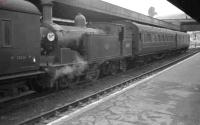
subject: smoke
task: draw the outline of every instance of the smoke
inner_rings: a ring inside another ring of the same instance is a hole
[[[148,11],[148,15],[151,17],[153,17],[158,14],[157,13],[155,10],[155,7],[153,7],[151,6]]]
[[[72,64],[73,65],[68,65],[63,67],[59,69],[56,69],[54,73],[53,82],[62,77],[67,76],[68,79],[72,79],[76,77],[76,76],[80,76],[87,67],[88,66],[86,61],[83,60],[80,56],[76,55],[76,57]]]

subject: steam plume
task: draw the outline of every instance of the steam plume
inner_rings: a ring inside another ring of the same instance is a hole
[[[53,78],[53,81],[55,81],[60,78],[66,76],[67,76],[68,79],[72,79],[76,76],[80,76],[87,67],[87,62],[83,60],[80,56],[76,55],[76,59],[74,60],[72,65],[68,65],[56,70]]]

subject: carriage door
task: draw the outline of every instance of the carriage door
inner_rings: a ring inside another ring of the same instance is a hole
[[[120,55],[123,56],[123,48],[124,34],[124,27],[120,27],[119,35],[120,49]]]
[[[175,35],[175,42],[176,46],[175,44],[176,47],[175,48],[177,49],[179,45],[178,45],[180,40],[177,33]]]
[[[11,45],[11,21],[9,20],[2,20],[4,19],[0,20],[0,65],[1,63],[0,68],[0,75],[8,72],[12,70],[10,67],[12,66],[11,58],[13,49]]]
[[[142,33],[135,30],[134,30],[130,33],[132,33],[132,52],[133,56],[132,54],[133,57],[139,50],[137,49],[139,49],[141,45],[139,44],[143,44],[143,34]]]
[[[133,40],[132,36],[133,38],[131,30],[129,27],[123,27],[123,36],[122,47],[121,45],[122,49],[122,56],[125,57],[132,56],[132,38]]]

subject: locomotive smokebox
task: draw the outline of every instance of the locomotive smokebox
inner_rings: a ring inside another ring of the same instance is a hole
[[[42,0],[42,12],[43,10],[42,14],[42,18],[43,16],[42,22],[46,24],[50,24],[53,23],[52,20],[52,9],[53,5],[52,0]]]

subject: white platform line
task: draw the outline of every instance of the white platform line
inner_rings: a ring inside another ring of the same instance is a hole
[[[116,96],[121,94],[128,90],[129,90],[140,84],[149,80],[167,71],[191,59],[192,58],[193,58],[199,54],[200,53],[198,53],[194,55],[174,65],[169,67],[168,68],[153,75],[142,80],[137,82],[132,85],[128,86],[128,87],[121,90],[106,97],[99,100],[84,107],[79,109],[74,112],[73,112],[68,115],[66,115],[52,122],[47,124],[48,125],[58,125],[64,122],[65,121],[72,119],[74,117],[79,115],[84,112],[88,111],[88,110],[93,108],[104,102],[105,102],[111,99]]]

